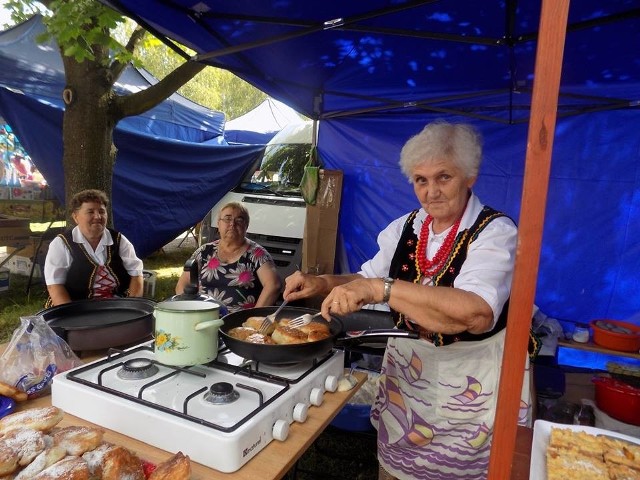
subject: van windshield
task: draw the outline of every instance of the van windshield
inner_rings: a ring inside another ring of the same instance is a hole
[[[304,167],[310,158],[311,144],[301,143],[303,144],[279,144],[267,145],[265,152],[259,167],[252,175],[250,180],[242,183],[240,189],[244,191],[260,191],[272,193],[278,195],[289,195],[302,196],[299,187],[304,171]]]

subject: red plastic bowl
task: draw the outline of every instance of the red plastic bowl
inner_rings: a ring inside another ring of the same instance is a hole
[[[613,418],[625,423],[640,426],[640,389],[609,377],[594,377],[593,381],[595,385],[595,399],[597,407]]]
[[[598,345],[612,350],[630,352],[638,352],[640,349],[640,327],[630,323],[614,320],[604,319],[591,320],[590,325],[593,331],[593,341]],[[627,329],[634,333],[629,334],[612,331],[602,327],[602,323]]]

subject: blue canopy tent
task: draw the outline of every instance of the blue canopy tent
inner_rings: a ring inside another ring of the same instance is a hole
[[[318,148],[325,167],[344,171],[343,196],[339,228],[339,271],[353,271],[376,250],[376,234],[393,218],[416,206],[415,198],[397,166],[401,145],[427,122],[441,117],[475,124],[485,136],[485,159],[476,190],[484,202],[519,219],[541,2],[452,0],[426,1],[373,0],[365,2],[250,1],[119,0],[107,2],[171,43],[176,41],[197,51],[196,60],[229,70],[310,118],[319,120]],[[599,317],[626,318],[640,310],[640,188],[640,137],[637,132],[640,91],[640,64],[636,50],[640,42],[640,0],[614,0],[607,3],[585,0],[570,5],[544,233],[535,300],[542,310],[557,318],[581,322]]]
[[[115,226],[131,240],[140,256],[145,257],[202,219],[206,213],[243,175],[262,153],[264,145],[228,145],[223,136],[224,114],[203,107],[175,93],[156,107],[141,115],[122,119],[116,128],[114,139],[118,154],[114,172],[112,197]],[[57,45],[37,43],[35,39],[44,29],[40,17],[36,16],[26,22],[0,34],[0,115],[12,126],[34,163],[46,179],[57,198],[64,202],[64,171],[62,165],[62,122],[64,107],[61,95],[64,85],[64,70]],[[158,80],[144,70],[128,67],[117,82],[116,89],[123,94],[146,88]]]

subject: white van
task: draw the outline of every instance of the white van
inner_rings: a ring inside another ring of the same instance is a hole
[[[200,244],[212,241],[218,236],[217,223],[218,210],[232,200],[246,206],[251,216],[247,236],[267,249],[274,259],[282,280],[302,266],[302,246],[306,213],[306,205],[301,195],[299,185],[311,151],[313,131],[313,121],[308,121],[303,123],[288,125],[275,135],[267,145],[262,159],[245,177],[242,182],[226,194],[212,209],[203,220],[200,232]]]

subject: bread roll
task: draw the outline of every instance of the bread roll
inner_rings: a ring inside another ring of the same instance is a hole
[[[92,450],[102,443],[104,430],[96,427],[82,426],[70,426],[54,430],[51,434],[53,440],[53,444],[64,448],[69,455],[79,456],[90,450]]]
[[[273,341],[278,344],[292,344],[307,343],[307,334],[302,331],[301,330],[284,326],[278,326],[274,331],[272,335]]]
[[[275,343],[271,336],[256,332],[246,337],[245,340],[246,341],[250,343],[261,344],[275,344]]]
[[[15,412],[0,419],[0,436],[13,429],[20,428],[34,429],[39,431],[46,432],[50,430],[62,420],[64,413],[62,410],[54,406],[36,408]]]
[[[181,452],[177,452],[174,456],[158,465],[148,478],[148,480],[189,480],[191,477],[191,471],[190,458]]]
[[[44,436],[42,432],[36,430],[24,428],[16,428],[6,433],[0,440],[0,446],[8,447],[14,450],[17,456],[19,466],[25,466],[32,462],[35,457],[45,450],[45,445]]]
[[[53,447],[47,448],[37,456],[34,460],[15,476],[14,480],[26,480],[30,479],[50,466],[58,462],[66,456],[66,450],[61,447],[55,446]]]
[[[16,451],[11,447],[0,443],[0,477],[8,475],[14,472],[18,469],[18,462],[19,458]]]
[[[87,452],[82,455],[88,466],[92,478],[100,478],[103,480],[145,480],[141,459],[124,447],[107,443],[103,443],[95,449]]]
[[[233,328],[228,331],[228,335],[239,340],[246,340],[247,337],[253,334],[258,333],[258,332],[255,328],[240,326],[242,327],[237,327]]]
[[[25,401],[28,399],[27,393],[11,385],[1,382],[0,383],[0,395],[11,398],[16,401],[20,402]]]
[[[329,335],[330,333],[330,326],[326,323],[314,322],[313,322],[298,328],[308,334],[312,332],[323,332]]]
[[[310,342],[320,341],[326,339],[330,337],[330,332],[323,329],[318,329],[320,330],[313,330],[309,331],[307,337],[307,341]]]
[[[89,480],[89,469],[87,463],[80,457],[72,456],[68,456],[48,467],[44,470],[32,478],[35,480]]]
[[[265,317],[254,316],[246,319],[242,326],[252,328],[255,330],[259,331],[263,321]],[[265,334],[270,335],[272,334],[276,327],[275,322],[271,322],[268,328],[261,333]]]

